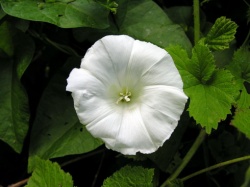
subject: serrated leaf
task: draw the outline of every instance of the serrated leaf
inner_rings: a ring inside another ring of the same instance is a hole
[[[42,2],[39,0],[24,0],[20,1],[12,0],[2,0],[1,3],[3,10],[8,14],[12,16],[24,19],[35,21],[39,21],[51,23],[63,28],[87,27],[103,29],[108,27],[108,18],[109,10],[102,6],[98,2],[91,0],[77,0],[57,1],[53,2],[49,1]]]
[[[125,166],[118,171],[116,172],[110,177],[105,180],[102,186],[103,187],[143,187],[152,187],[153,185],[152,181],[153,179],[154,173],[154,169],[147,169],[140,166],[134,167],[129,166]]]
[[[33,187],[37,186],[48,187],[73,187],[73,183],[71,175],[69,173],[65,173],[60,167],[57,163],[52,163],[51,161],[47,160],[43,160],[38,157],[34,157],[36,158],[32,158],[33,165],[34,169],[31,177],[29,178],[28,183],[25,187]]]
[[[244,87],[243,86],[243,82],[246,81],[250,82],[250,53],[248,49],[244,47],[239,48],[234,54],[232,62],[231,62],[227,68],[229,69],[234,76],[240,88]]]
[[[249,138],[250,138],[250,96],[247,92],[245,88],[243,88],[241,93],[240,98],[237,102],[237,107],[234,118],[232,121],[232,123],[237,129],[243,133]]]
[[[193,75],[193,66],[186,50],[179,46],[171,46],[165,49],[169,52],[173,59],[177,68],[179,71],[181,75],[182,79],[184,83],[184,89],[193,86],[200,84],[200,82],[197,78],[197,76]]]
[[[66,92],[66,80],[69,75],[69,72],[75,67],[79,66],[81,60],[77,58],[72,58],[52,79],[43,94],[38,107],[36,116],[31,133],[30,154],[32,156],[37,155],[42,158],[46,159],[65,156],[66,155],[79,154],[91,151],[101,145],[103,143],[101,141],[91,136],[86,129],[84,125],[80,124],[80,123],[73,106],[73,102],[72,98],[70,94]]]
[[[4,39],[2,40],[2,44],[8,46],[9,52],[7,49],[6,53],[10,56],[8,58],[4,58],[0,59],[0,87],[1,85],[0,94],[0,101],[1,105],[0,110],[0,139],[9,144],[17,153],[21,152],[23,144],[24,139],[28,130],[29,120],[28,99],[25,91],[22,86],[20,81],[21,77],[31,61],[34,51],[34,44],[32,40],[21,32],[16,29],[12,27],[6,22],[1,25],[0,31],[3,26],[7,32],[8,30],[8,40]],[[6,36],[2,33],[1,38]],[[24,41],[26,45],[24,47]]]
[[[223,50],[227,48],[229,48],[229,43],[235,38],[234,34],[235,35],[237,27],[238,27],[236,23],[225,17],[221,17],[217,19],[211,29],[208,33],[203,42],[212,50]]]
[[[193,48],[191,62],[193,65],[191,69],[190,67],[190,73],[192,73],[200,82],[205,83],[210,79],[215,69],[215,61],[213,56],[209,49],[205,46],[199,45],[197,45]]]
[[[231,113],[230,109],[238,90],[236,86],[233,81],[233,75],[228,71],[215,69],[214,62],[212,57],[204,46],[200,47],[195,47],[193,51],[193,55],[190,61],[187,54],[184,50],[179,47],[171,47],[167,49],[174,61],[181,75],[184,82],[184,91],[190,98],[190,104],[188,110],[191,116],[195,119],[197,124],[201,124],[201,126],[205,127],[207,133],[211,133],[211,130],[217,128],[219,122],[227,117],[227,114]]]
[[[213,73],[213,77],[210,83],[206,85],[207,84],[200,84],[196,86],[188,88],[184,90],[190,98],[190,104],[188,110],[190,112],[190,116],[194,117],[197,123],[206,128],[206,132],[210,134],[212,129],[217,129],[218,123],[221,121],[226,119],[227,115],[231,113],[230,109],[234,101],[234,98],[238,91],[235,87],[235,85],[233,82],[233,77],[229,71],[223,70],[219,70]]]

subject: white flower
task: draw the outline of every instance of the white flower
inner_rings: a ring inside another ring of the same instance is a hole
[[[151,153],[157,150],[171,135],[177,125],[184,108],[187,98],[182,89],[183,83],[170,55],[164,50],[150,43],[139,41],[125,35],[115,36],[107,36],[97,41],[87,52],[82,60],[80,69],[73,69],[68,79],[67,91],[71,91],[74,101],[74,106],[81,123],[86,125],[87,130],[95,137],[103,140],[107,148],[120,152],[123,154],[134,155],[138,152],[145,153]]]

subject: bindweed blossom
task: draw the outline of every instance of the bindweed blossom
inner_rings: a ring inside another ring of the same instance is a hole
[[[183,83],[179,73],[170,55],[164,50],[150,43],[137,40],[125,35],[110,35],[98,40],[87,52],[82,60],[80,68],[73,69],[67,80],[68,84],[66,90],[71,92],[74,100],[74,106],[79,119],[82,124],[86,125],[87,130],[95,137],[103,140],[107,148],[120,152],[126,155],[134,155],[138,152],[147,154],[156,151],[171,135],[177,125],[184,108],[187,98],[183,91]]]

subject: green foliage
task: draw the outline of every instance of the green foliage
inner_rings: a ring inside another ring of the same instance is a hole
[[[236,127],[249,138],[250,138],[250,102],[250,96],[247,92],[245,88],[244,87],[241,93],[240,98],[237,102],[237,107],[234,118],[232,121],[232,124]]]
[[[1,105],[0,110],[0,138],[8,144],[17,152],[21,152],[23,144],[24,139],[28,130],[29,118],[28,101],[26,93],[21,84],[20,80],[25,70],[30,63],[34,52],[34,44],[32,40],[23,33],[10,25],[8,22],[3,22],[0,27],[0,35],[2,39],[0,42],[0,88],[0,101]],[[24,46],[24,42],[26,45]]]
[[[70,94],[67,94],[65,90],[66,86],[66,80],[68,76],[70,71],[75,67],[79,66],[80,58],[72,58],[54,77],[50,82],[43,94],[39,104],[37,113],[36,118],[34,122],[31,134],[31,138],[30,153],[31,156],[37,155],[44,159],[59,157],[72,154],[78,154],[88,152],[96,148],[102,144],[101,141],[91,136],[83,125],[80,123],[73,106],[73,102]]]
[[[250,53],[248,49],[249,48],[243,47],[239,49],[234,53],[234,54],[232,62],[229,64],[228,68],[234,76],[236,80],[238,86],[242,91],[240,97],[237,102],[236,106],[236,110],[234,118],[232,122],[232,124],[249,137],[250,137],[250,130],[249,126],[250,116],[250,95],[248,94],[246,89],[243,83],[246,82],[250,83]]]
[[[222,70],[215,68],[214,59],[212,55],[206,46],[196,45],[193,50],[191,60],[185,51],[179,47],[171,47],[167,49],[173,58],[180,73],[184,82],[184,90],[186,94],[190,97],[190,102],[188,110],[191,116],[196,120],[197,124],[201,124],[201,126],[206,128],[206,133],[211,133],[211,129],[217,129],[218,123],[222,120],[226,119],[227,115],[231,113],[231,106],[234,102],[234,98],[237,94],[238,90],[235,83],[234,83],[232,74],[226,70]]]
[[[235,38],[234,34],[235,35],[237,27],[238,27],[236,23],[224,17],[221,17],[217,19],[215,23],[210,30],[205,38],[201,40],[201,43],[203,43],[207,45],[211,50],[223,50],[227,48],[229,48],[229,43]]]
[[[75,30],[74,33],[76,39],[81,42],[87,39],[93,39],[92,43],[104,35],[115,34],[125,34],[133,37],[140,40],[147,41],[162,47],[166,47],[172,44],[180,45],[188,51],[191,51],[191,43],[188,39],[183,30],[179,25],[173,23],[168,17],[165,13],[157,4],[150,0],[142,0],[132,1],[121,0],[117,1],[119,5],[117,13],[114,16],[116,25],[111,24],[111,25],[108,29],[104,30],[89,29],[83,28]]]
[[[10,0],[2,0],[1,3],[4,12],[12,16],[24,19],[35,21],[39,21],[51,23],[63,28],[88,27],[103,29],[108,27],[108,17],[109,11],[98,3],[92,0],[80,0],[52,1],[48,1],[42,2],[38,0],[24,0],[20,1]]]
[[[250,82],[250,53],[247,47],[242,47],[241,48],[237,50],[234,54],[232,62],[231,62],[227,68],[229,69],[234,76],[240,88],[244,87],[243,86],[243,82],[245,81]]]
[[[126,34],[138,39],[151,42],[157,45],[162,47],[166,47],[171,44],[182,45],[185,49],[189,51],[191,47],[191,43],[187,38],[182,28],[178,25],[173,23],[164,12],[160,7],[150,0],[139,0],[137,1],[130,1],[127,6],[127,12],[124,19],[120,19],[118,23],[119,29],[121,34]]]
[[[118,171],[116,172],[110,177],[105,180],[102,186],[103,187],[115,187],[113,186],[120,187],[142,187],[140,186],[147,187],[151,187],[153,186],[152,182],[154,174],[154,170],[152,169],[147,169],[140,166],[133,167],[129,166],[125,166]]]
[[[50,187],[54,186],[55,187],[73,187],[73,183],[71,175],[69,173],[65,173],[60,167],[57,163],[52,163],[51,161],[47,160],[43,160],[38,157],[35,157],[28,161],[32,163],[33,167],[33,171],[32,175],[29,179],[27,184],[26,187],[33,187],[37,186]]]

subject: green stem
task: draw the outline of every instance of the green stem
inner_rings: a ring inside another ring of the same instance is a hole
[[[183,159],[181,163],[175,171],[161,186],[162,187],[167,187],[168,184],[172,181],[178,177],[178,176],[186,166],[189,162],[193,156],[196,152],[199,147],[205,138],[206,137],[206,133],[205,130],[202,129],[199,134],[189,151],[188,151],[186,155]]]
[[[242,46],[246,46],[248,41],[249,41],[250,33],[250,31],[249,31],[247,36],[242,45]]]
[[[199,4],[199,0],[193,0],[193,6],[194,22],[194,43],[197,44],[200,38],[200,11],[199,13],[200,8]]]
[[[250,159],[250,155],[246,155],[248,156],[244,156],[239,158],[234,159],[219,163],[214,165],[201,170],[191,174],[181,179],[182,183],[183,182],[191,178],[201,174],[217,168],[225,166],[231,164],[242,161]]]

